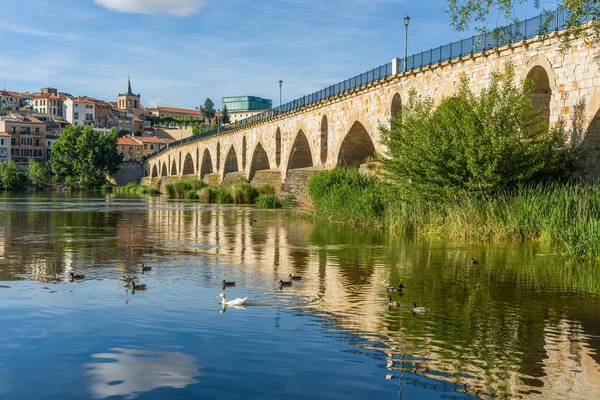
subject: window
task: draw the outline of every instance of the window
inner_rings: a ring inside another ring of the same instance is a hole
[[[144,144],[144,149],[147,150],[148,149],[148,145],[146,144]]]
[[[74,119],[79,119],[77,111],[75,114],[74,112]]]
[[[78,104],[76,103],[75,102],[74,107],[78,107]]]
[[[16,132],[16,127],[12,126],[14,127],[11,127],[10,133],[13,134],[17,133]]]
[[[150,146],[150,150],[154,150],[154,146],[152,143]]]
[[[35,146],[38,147],[40,146],[39,141],[40,140],[36,138],[35,141]]]
[[[15,138],[11,138],[11,145],[14,146],[16,145],[16,140]]]
[[[6,148],[0,148],[0,157],[5,157],[7,156],[7,152]]]
[[[20,153],[19,149],[15,149],[15,156],[18,157],[20,156]]]
[[[5,143],[4,139],[2,139],[4,138],[0,139],[0,145],[2,145],[2,147]]]
[[[35,128],[35,133],[38,134],[40,133],[40,129],[39,128]]]
[[[129,147],[129,154],[132,154],[133,152],[133,151],[132,147]]]

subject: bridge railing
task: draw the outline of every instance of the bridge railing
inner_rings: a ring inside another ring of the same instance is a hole
[[[409,56],[406,60],[400,59],[398,67],[398,74],[405,70],[409,71],[472,54],[479,53],[485,50],[500,47],[566,28],[569,15],[567,11],[562,9],[553,12],[540,14],[539,16],[522,21],[465,39]],[[167,147],[160,149],[150,157],[154,156],[171,147],[207,138],[216,134],[263,121],[283,113],[291,112],[301,108],[361,87],[392,75],[392,62],[379,67],[316,92],[299,98],[275,108],[234,123],[226,128],[210,130],[172,143]],[[585,23],[592,20],[592,15],[581,19],[580,23]]]

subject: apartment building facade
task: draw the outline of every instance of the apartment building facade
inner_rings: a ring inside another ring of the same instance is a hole
[[[46,124],[36,118],[13,114],[9,116],[0,117],[0,131],[8,134],[10,138],[10,156],[15,162],[22,163],[27,163],[29,158],[33,158],[37,161],[42,162],[46,161]]]

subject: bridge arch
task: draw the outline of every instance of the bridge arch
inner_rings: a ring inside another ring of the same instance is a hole
[[[168,176],[167,166],[166,162],[163,161],[161,171],[160,177],[164,177]]]
[[[258,141],[254,149],[250,167],[249,179],[252,180],[256,172],[260,170],[270,170],[270,164],[267,153],[264,148],[262,144]]]
[[[172,161],[171,170],[171,174],[172,176],[176,176],[177,174],[177,167],[175,157]]]
[[[217,143],[216,156],[216,170],[217,172],[220,171],[221,152],[221,147],[220,143],[221,142]]]
[[[526,64],[525,69],[523,74],[526,79],[531,79],[534,84],[534,92],[532,101],[536,110],[544,109],[543,115],[545,123],[550,126],[551,104],[553,92],[556,85],[556,76],[553,68],[548,58],[541,54],[537,54],[529,59]]]
[[[191,153],[187,153],[185,157],[185,159],[183,165],[182,175],[192,175],[195,173],[195,169],[193,159]]]
[[[214,173],[213,172],[213,165],[212,158],[210,152],[208,148],[205,148],[204,153],[203,151],[202,161],[200,169],[200,175],[201,179],[203,179],[205,175]]]
[[[355,121],[350,128],[346,130],[346,133],[338,152],[337,163],[338,166],[347,167],[359,167],[369,157],[375,156],[375,147],[371,136],[361,121]]]
[[[281,131],[279,127],[278,127],[276,131],[275,140],[275,155],[276,167],[280,167],[281,159]]]
[[[156,164],[154,164],[152,168],[152,170],[151,177],[153,178],[158,177],[158,169]]]
[[[397,117],[401,110],[402,104],[401,97],[399,93],[397,92],[396,91],[392,97],[390,105],[390,117],[392,121],[392,127],[394,126],[393,121],[395,121]]]
[[[326,164],[327,160],[328,152],[328,138],[329,134],[328,123],[328,118],[324,114],[321,120],[320,135],[320,160],[322,165]]]
[[[223,173],[224,176],[230,173],[239,171],[238,166],[238,161],[237,156],[234,145],[232,144],[227,154],[225,161]]]
[[[289,158],[288,156],[287,170],[302,168],[312,167],[314,165],[312,153],[311,149],[310,144],[303,130],[301,128],[297,133],[290,151]]]
[[[247,155],[247,145],[246,136],[244,136],[242,142],[242,169],[244,170],[246,169]]]

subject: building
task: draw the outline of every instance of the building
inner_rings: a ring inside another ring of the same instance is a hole
[[[226,107],[228,111],[231,123],[236,122],[268,110],[272,109],[272,100],[254,96],[236,96],[232,97],[225,97],[222,99],[223,109]]]
[[[58,140],[59,136],[58,135],[48,134],[47,132],[46,139],[46,158],[48,161],[51,157],[52,145]]]
[[[43,114],[47,114],[54,118],[57,117],[62,119],[63,115],[63,99],[60,98],[57,93],[42,93],[44,94],[35,95],[30,103],[31,108],[33,112]],[[57,89],[52,89],[55,91]]]
[[[109,122],[112,117],[112,111],[113,107],[111,103],[101,100],[91,99],[95,104],[94,126],[100,128],[109,128]]]
[[[142,144],[142,159],[152,154],[156,151],[160,149],[168,146],[168,144],[175,141],[172,139],[161,138],[154,136],[140,136],[133,138]]]
[[[0,108],[3,110],[7,108],[11,111],[17,111],[21,106],[22,99],[22,95],[18,93],[4,90],[0,90]]]
[[[73,126],[94,126],[95,118],[95,100],[84,96],[85,97],[75,97],[64,100],[64,118]]]
[[[142,153],[143,144],[135,139],[134,137],[128,135],[120,138],[117,142],[118,147],[123,155],[123,161],[137,161],[141,162],[143,158]]]
[[[0,162],[5,162],[11,159],[11,137],[9,133],[3,132],[0,131]]]
[[[132,114],[127,112],[127,110],[118,108],[111,103],[113,106],[111,110],[111,118],[109,119],[107,128],[111,129],[116,128],[120,132],[128,132],[130,133],[135,131],[135,123],[134,125],[135,116]]]
[[[119,94],[118,97],[117,106],[119,109],[123,109],[137,117],[143,116],[145,109],[141,105],[141,94],[134,94],[131,87],[131,83],[128,77],[128,85],[127,92],[123,94]]]
[[[16,162],[27,163],[29,158],[33,158],[37,161],[43,162],[46,161],[46,124],[36,118],[13,114],[10,116],[0,117],[0,132],[4,132],[10,134],[10,142],[11,146],[10,150],[11,158]]]
[[[201,111],[197,110],[184,109],[180,108],[166,107],[157,107],[148,109],[148,112],[154,116],[159,117],[168,117],[184,119],[203,119],[203,115]]]

